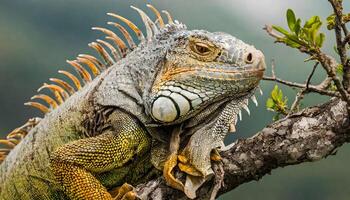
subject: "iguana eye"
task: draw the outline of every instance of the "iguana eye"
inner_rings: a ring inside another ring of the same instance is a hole
[[[208,55],[211,51],[207,45],[203,43],[196,43],[194,44],[193,44],[191,49],[196,53],[203,56]]]

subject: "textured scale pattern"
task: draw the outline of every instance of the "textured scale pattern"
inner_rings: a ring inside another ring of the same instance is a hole
[[[63,183],[63,188],[71,199],[81,199],[92,198],[98,200],[112,199],[106,188],[101,183],[91,172],[98,174],[104,173],[125,165],[128,162],[136,159],[136,157],[143,157],[146,152],[150,150],[151,140],[146,130],[140,126],[139,122],[128,114],[120,112],[114,112],[108,117],[112,127],[99,136],[78,140],[67,144],[57,149],[51,159],[52,170],[59,182]],[[121,179],[120,174],[111,172],[111,176],[116,176],[112,182],[116,183]]]

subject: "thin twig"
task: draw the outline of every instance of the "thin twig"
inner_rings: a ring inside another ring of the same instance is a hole
[[[273,31],[273,30],[272,26],[268,25],[264,25],[266,26],[262,29],[265,30],[266,30],[267,33],[272,37],[276,39],[277,39],[275,42],[278,42],[278,38],[279,39],[282,39],[283,37],[284,36],[280,35]]]
[[[307,94],[307,90],[305,89],[301,89],[297,94],[295,97],[295,99],[291,106],[290,111],[288,114],[288,116],[289,116],[298,110],[300,108],[298,108],[302,99],[304,98],[305,94],[306,92]]]
[[[276,78],[275,71],[275,61],[273,58],[271,61],[271,69],[272,77]]]
[[[347,34],[346,37],[344,37],[342,44],[344,47],[348,42],[350,46],[350,34]]]
[[[304,98],[305,94],[309,93],[310,92],[309,90],[310,82],[319,63],[320,62],[316,62],[310,74],[307,79],[305,88],[300,90],[297,94],[293,103],[291,107],[290,111],[288,115],[292,114],[293,113],[297,110],[300,105],[301,100]]]
[[[345,89],[340,80],[338,76],[336,75],[335,70],[338,65],[334,58],[333,58],[328,55],[327,55],[320,51],[318,51],[314,54],[313,54],[321,64],[326,71],[328,76],[331,78],[335,85],[343,101],[346,101],[350,106],[350,98],[347,91]],[[349,112],[350,114],[350,109]]]
[[[346,36],[348,35],[346,27],[342,20],[343,16],[343,11],[342,2],[337,0],[329,0],[329,1],[332,6],[335,16],[335,24],[334,28],[335,32],[337,46],[337,50],[341,61],[341,63],[343,66],[343,79],[342,84],[346,91],[350,88],[350,68],[347,57],[346,52],[346,47],[342,39],[342,30],[344,31],[344,35]]]
[[[295,88],[300,88],[302,89],[306,87],[306,84],[304,84],[288,81],[275,77],[269,77],[265,76],[264,75],[263,80],[268,81],[272,81],[280,83],[284,85],[286,85]],[[334,91],[330,91],[322,88],[318,86],[313,85],[309,85],[309,90],[310,92],[314,92],[323,95],[325,95],[333,97],[340,97],[339,93]]]
[[[312,71],[308,77],[307,80],[306,84],[306,88],[304,89],[308,90],[309,88],[310,83],[312,76],[313,76],[316,69],[319,64],[319,62],[316,62],[314,66],[313,67]]]
[[[329,88],[332,82],[332,79],[330,77],[326,77],[318,86],[319,88],[325,90]]]

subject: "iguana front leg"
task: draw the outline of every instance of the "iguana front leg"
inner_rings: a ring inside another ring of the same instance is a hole
[[[151,141],[150,137],[145,129],[140,125],[138,121],[129,115],[120,111],[112,113],[109,117],[109,121],[111,127],[98,136],[79,140],[69,143],[57,149],[54,153],[51,159],[51,168],[58,182],[62,185],[65,192],[71,199],[84,199],[105,200],[112,199],[111,195],[107,190],[95,176],[100,173],[105,173],[114,169],[121,167],[134,158],[140,156],[150,149]],[[124,197],[136,197],[129,193]]]
[[[175,178],[172,172],[175,167],[177,166],[179,167],[181,171],[185,172],[190,175],[195,176],[202,176],[201,172],[196,169],[195,167],[190,165],[186,157],[187,156],[185,156],[181,154],[179,156],[179,151],[181,130],[181,126],[177,126],[179,127],[174,128],[171,135],[169,147],[169,154],[165,161],[163,171],[163,175],[165,179],[167,184],[172,187],[179,190],[184,191],[184,184],[179,180]],[[213,149],[210,155],[210,159],[214,161],[218,161],[221,160],[221,157],[216,149]],[[177,161],[179,160],[180,162]]]
[[[234,132],[235,130],[234,126],[237,120],[237,115],[242,107],[247,106],[249,95],[228,102],[218,116],[213,120],[205,125],[194,133],[178,157],[180,162],[178,164],[181,171],[187,173],[185,186],[184,187],[184,191],[188,197],[192,199],[196,197],[196,190],[208,179],[214,174],[211,165],[211,161],[220,161],[221,158],[217,150],[219,148],[224,146],[223,140],[229,131]]]
[[[174,188],[179,190],[184,191],[184,187],[183,183],[174,177],[172,173],[173,169],[177,166],[178,152],[180,144],[180,142],[181,126],[174,128],[171,134],[169,149],[169,154],[164,164],[163,173],[163,175],[168,185]]]

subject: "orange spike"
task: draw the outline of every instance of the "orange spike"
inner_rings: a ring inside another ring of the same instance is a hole
[[[95,40],[98,42],[99,42],[99,43],[104,45],[109,48],[115,60],[117,61],[121,59],[121,57],[115,48],[109,43],[103,40],[99,39]],[[105,37],[108,39],[110,39],[110,37]]]
[[[85,58],[91,61],[95,64],[99,66],[99,69],[105,69],[107,68],[103,63],[93,56],[85,54],[79,54],[78,56],[82,58]]]
[[[12,150],[10,149],[4,148],[0,148],[0,152],[2,155],[6,155]]]
[[[66,62],[68,63],[75,68],[81,77],[81,78],[87,82],[90,82],[92,80],[91,76],[88,72],[88,71],[84,69],[85,68],[81,66],[78,62],[74,61],[67,60]]]
[[[36,108],[43,112],[45,115],[48,111],[49,113],[49,108],[48,108],[45,106],[39,103],[35,102],[27,102],[25,103],[24,104],[24,105],[29,106],[35,107]]]
[[[45,84],[36,91],[39,92],[43,89],[46,88],[47,88],[53,93],[58,103],[59,104],[63,103],[63,100],[59,92],[50,87],[48,87],[48,84],[44,83]]]
[[[47,95],[41,94],[37,95],[35,95],[31,98],[32,100],[37,99],[41,99],[48,103],[52,108],[57,108],[58,105],[56,101]]]
[[[21,141],[19,140],[14,138],[11,138],[7,140],[16,145]]]
[[[78,62],[86,64],[90,69],[94,75],[95,76],[99,75],[100,74],[100,70],[98,68],[95,64],[95,63],[88,59],[83,57],[77,57]]]
[[[5,160],[6,156],[7,155],[2,155],[1,153],[3,152],[0,152],[0,163],[1,163]]]
[[[118,28],[124,36],[128,43],[131,49],[133,49],[137,47],[131,36],[127,30],[121,25],[119,23],[113,22],[107,22],[107,24],[112,25]]]
[[[66,82],[60,79],[54,78],[50,78],[49,80],[62,86],[65,90],[69,92],[70,95],[74,94],[75,90],[73,87]]]
[[[26,131],[19,128],[16,128],[16,129],[12,131],[12,132],[8,134],[6,138],[8,139],[12,138],[16,138],[18,137],[22,139],[26,134],[27,136],[27,132]]]
[[[164,26],[164,22],[158,10],[153,6],[149,4],[147,4],[147,7],[151,9],[154,13],[156,16],[159,23],[160,28],[163,28]]]
[[[17,145],[11,142],[12,141],[0,139],[0,144],[2,144],[8,146],[9,148],[13,148]]]
[[[15,129],[10,133],[7,135],[7,139],[9,140],[13,139],[11,138],[17,139],[18,137],[22,139],[26,134],[27,136],[28,131],[38,124],[41,120],[41,118],[35,117],[36,118],[31,118],[23,125],[22,126]]]
[[[38,91],[39,93],[42,89],[47,88],[53,91],[59,92],[58,93],[60,97],[57,97],[60,99],[57,99],[60,104],[61,102],[62,104],[63,100],[64,99],[60,98],[61,96],[65,99],[66,99],[70,96],[69,95],[64,89],[59,86],[52,84],[48,84],[44,83],[43,86],[38,89]],[[56,97],[56,94],[55,95]]]
[[[104,33],[110,37],[105,37],[109,39],[110,39],[117,45],[120,50],[123,57],[125,56],[128,50],[128,48],[122,39],[118,36],[112,31],[108,29],[99,27],[92,27],[92,30],[98,30]]]
[[[99,44],[95,42],[93,42],[89,44],[89,46],[97,51],[105,61],[109,67],[110,66],[113,65],[115,62],[110,56],[106,50]]]
[[[144,36],[141,30],[133,23],[129,20],[121,16],[114,13],[108,13],[106,14],[115,18],[119,19],[128,25],[135,33],[140,41],[144,41]]]
[[[168,24],[173,24],[174,23],[172,18],[169,12],[165,10],[162,10],[162,14],[163,13],[167,16]]]
[[[143,22],[146,29],[147,37],[146,35],[147,41],[153,40],[152,39],[153,35],[157,34],[159,30],[158,29],[154,23],[144,11],[134,6],[129,6],[133,9],[137,11],[141,18]]]
[[[0,163],[5,160],[6,156],[8,155],[11,150],[9,149],[0,149]]]
[[[77,90],[81,89],[81,84],[78,78],[69,72],[62,70],[57,71],[61,74],[64,74],[65,75],[72,80],[77,89]]]

